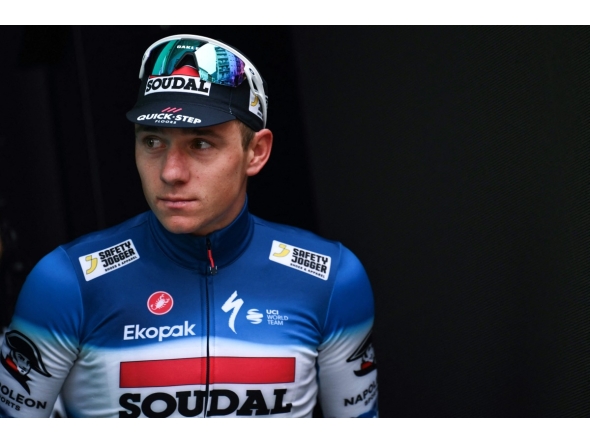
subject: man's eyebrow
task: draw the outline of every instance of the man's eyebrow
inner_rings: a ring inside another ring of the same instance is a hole
[[[182,130],[182,132],[186,134],[203,135],[214,135],[215,131],[207,127],[198,128],[189,128],[183,127],[185,128],[177,128]],[[136,135],[142,132],[159,133],[163,133],[165,128],[156,126],[136,125],[135,130]]]
[[[135,133],[136,135],[142,132],[148,132],[161,133],[162,129],[159,127],[153,126],[149,126],[136,124],[135,127]]]

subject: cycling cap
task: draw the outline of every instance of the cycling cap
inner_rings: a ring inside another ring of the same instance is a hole
[[[136,104],[126,115],[129,120],[137,124],[168,127],[206,127],[238,119],[257,132],[266,126],[267,108],[266,84],[252,63],[235,49],[223,43],[206,37],[185,34],[171,36],[160,40],[151,45],[144,54],[139,75],[141,85]]]

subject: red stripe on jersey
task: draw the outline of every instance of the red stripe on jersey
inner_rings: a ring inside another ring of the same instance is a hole
[[[187,358],[183,359],[125,362],[120,362],[120,388],[158,387],[187,385],[206,385],[206,374],[207,358]],[[210,357],[210,384],[257,384],[290,383],[295,381],[295,358],[230,357]]]

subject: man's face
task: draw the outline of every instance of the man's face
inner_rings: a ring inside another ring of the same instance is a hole
[[[189,129],[181,128],[146,127],[136,126],[135,157],[145,196],[150,207],[164,227],[174,233],[190,233],[203,236],[228,225],[239,213],[245,201],[247,178],[251,173],[249,166],[253,157],[253,150],[243,150],[240,129],[237,121],[231,121],[210,127]]]

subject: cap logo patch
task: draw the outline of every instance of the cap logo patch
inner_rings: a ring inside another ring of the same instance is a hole
[[[145,91],[145,95],[164,92],[175,92],[197,94],[209,96],[211,85],[212,84],[197,77],[181,75],[176,75],[172,76],[167,76],[150,78],[147,82]]]
[[[171,108],[169,107],[164,109],[162,113],[145,114],[138,116],[136,120],[139,121],[153,121],[154,123],[177,124],[177,122],[186,122],[195,125],[201,123],[201,119],[194,117],[173,113],[179,112],[183,108]]]
[[[270,252],[269,259],[280,264],[293,268],[324,280],[328,280],[331,264],[331,257],[299,248],[274,240]]]
[[[261,105],[258,96],[255,95],[251,89],[250,91],[250,98],[248,106],[249,111],[254,114],[261,119],[263,118],[262,113]]]

